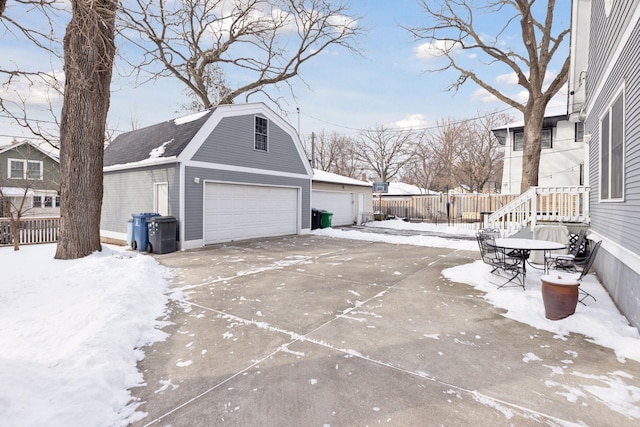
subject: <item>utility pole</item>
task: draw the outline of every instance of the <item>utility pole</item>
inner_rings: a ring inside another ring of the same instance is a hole
[[[312,168],[315,168],[315,134],[316,133],[312,132],[311,137],[311,162]]]

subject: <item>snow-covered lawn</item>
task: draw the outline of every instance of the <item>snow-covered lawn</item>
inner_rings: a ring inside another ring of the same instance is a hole
[[[142,384],[143,378],[136,365],[143,356],[140,346],[164,339],[165,334],[158,329],[163,324],[155,320],[163,316],[168,298],[166,292],[170,272],[151,257],[104,246],[103,251],[80,260],[66,261],[54,260],[55,245],[22,246],[18,253],[9,248],[0,248],[0,424],[8,426],[92,426],[125,425],[142,415],[131,402],[130,387]]]
[[[18,253],[9,248],[0,248],[0,403],[1,424],[9,426],[112,426],[125,425],[142,417],[128,389],[144,383],[136,364],[144,355],[139,347],[164,339],[162,318],[170,297],[168,287],[171,271],[159,265],[152,257],[107,246],[101,252],[80,260],[54,261],[55,245],[23,246]],[[488,267],[479,261],[443,271],[443,275],[453,281],[467,283],[486,292],[485,299],[507,311],[506,316],[538,328],[553,331],[561,338],[573,332],[585,334],[597,343],[614,349],[621,362],[626,358],[640,361],[640,335],[620,314],[606,292],[592,275],[582,285],[598,299],[585,307],[579,305],[575,315],[556,322],[545,319],[539,284],[540,271],[532,270],[527,274],[527,291],[517,288],[496,290]],[[466,250],[478,250],[475,241],[456,240],[430,236],[401,236],[328,229],[313,231],[316,235]],[[441,225],[411,224],[399,220],[372,223],[371,227],[381,227],[473,235],[473,230],[459,230]],[[614,403],[637,409],[638,400],[625,393]]]

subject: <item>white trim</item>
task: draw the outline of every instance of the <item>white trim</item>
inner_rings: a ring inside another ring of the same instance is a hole
[[[186,241],[185,242],[186,218],[186,210],[185,206],[186,202],[186,193],[185,170],[185,165],[181,163],[179,166],[179,186],[178,190],[179,200],[179,240],[180,248],[185,249]]]
[[[307,172],[307,177],[312,177],[313,173],[310,165],[306,158],[300,139],[292,125],[286,121],[263,103],[238,104],[229,104],[217,106],[211,115],[188,144],[177,157],[180,162],[189,162],[218,125],[223,118],[230,117],[236,117],[242,115],[250,115],[261,114],[270,121],[274,123],[288,133],[292,139],[297,150],[300,159]]]
[[[297,173],[286,172],[245,167],[225,164],[204,162],[200,161],[185,161],[182,165],[189,167],[201,168],[205,169],[229,171],[247,173],[263,175],[283,177],[303,179],[309,179],[310,177],[306,175]]]
[[[640,275],[640,254],[636,254],[623,247],[604,236],[592,230],[588,238],[595,241],[600,240],[602,241],[602,247],[612,256],[618,260],[631,270]]]
[[[177,159],[176,155],[171,157],[156,158],[146,159],[141,161],[104,167],[102,172],[108,172],[126,170],[146,167],[162,165],[173,164],[177,163]]]
[[[271,137],[270,136],[270,123],[269,119],[259,114],[253,114],[254,122],[254,148],[253,146],[254,151],[269,153],[270,141]],[[257,143],[256,138],[258,134],[256,130],[256,122],[258,118],[265,120],[267,128],[266,133],[266,146],[264,150],[256,148]]]
[[[127,233],[124,233],[112,231],[108,230],[100,229],[100,236],[103,237],[124,241],[126,245],[127,239]]]
[[[635,28],[636,24],[640,19],[640,3],[637,3],[632,16],[624,32],[621,37],[611,58],[608,62],[607,66],[601,77],[596,89],[592,92],[593,94],[587,105],[586,111],[588,115],[593,108],[595,103],[598,99],[605,86],[608,82],[613,70],[618,64],[622,52],[628,43]]]
[[[204,239],[198,239],[194,240],[191,240],[187,241],[183,240],[181,242],[181,251],[185,250],[196,249],[204,247]]]
[[[625,186],[626,175],[624,166],[626,162],[626,83],[624,80],[615,91],[602,113],[598,118],[599,143],[598,148],[598,202],[603,203],[607,203],[624,202]],[[602,168],[602,120],[608,113],[609,117],[609,133],[608,137],[609,153],[609,185],[608,192],[610,197],[611,190],[612,164],[611,166],[612,156],[612,146],[613,142],[611,137],[613,132],[612,120],[612,110],[613,106],[620,96],[622,99],[622,118],[623,124],[622,143],[623,149],[622,168],[621,172],[622,176],[622,198],[612,198],[602,199],[602,179],[603,175]]]

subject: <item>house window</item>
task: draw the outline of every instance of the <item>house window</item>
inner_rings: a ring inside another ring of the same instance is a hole
[[[256,116],[255,119],[255,143],[254,147],[256,150],[267,151],[268,149],[268,120],[264,118]]]
[[[36,208],[41,208],[42,206],[42,200],[41,196],[34,196],[33,199],[33,207]]]
[[[44,199],[44,206],[45,208],[49,208],[53,207],[53,197],[51,196],[45,196]]]
[[[27,178],[30,179],[42,179],[42,162],[38,161],[28,161],[27,164]]]
[[[19,160],[9,159],[10,166],[9,167],[9,178],[18,179],[23,179],[24,177],[24,162],[23,160]]]
[[[513,151],[522,151],[523,149],[524,133],[522,132],[515,132],[514,135],[514,140]]]
[[[548,129],[542,129],[541,134],[541,148],[552,148],[552,129],[546,128]],[[524,132],[514,132],[514,140],[513,151],[522,151],[524,143]]]
[[[18,159],[9,159],[9,178],[16,179],[23,179],[42,180],[42,161],[30,161]]]
[[[56,196],[55,199],[55,207],[58,208],[60,207],[60,196]]]
[[[541,132],[541,148],[552,148],[552,129],[543,129]]]
[[[578,122],[576,123],[575,124],[575,142],[583,142],[584,140],[584,123],[582,122]]]
[[[601,138],[600,151],[600,200],[611,200],[622,199],[623,195],[624,169],[624,95],[622,91],[616,98],[600,120],[600,134]]]

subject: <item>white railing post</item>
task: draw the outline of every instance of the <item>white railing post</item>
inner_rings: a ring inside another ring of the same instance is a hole
[[[538,198],[538,187],[531,187],[529,191],[532,191],[533,194],[530,200],[531,200],[531,209],[530,213],[531,217],[531,229],[533,233],[533,231],[536,225],[537,221],[538,206],[537,202]]]

